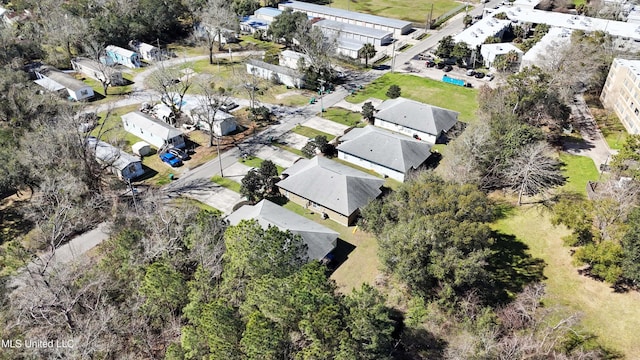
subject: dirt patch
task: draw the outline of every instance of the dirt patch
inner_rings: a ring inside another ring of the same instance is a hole
[[[289,91],[284,93],[276,95],[275,94],[275,99],[280,100],[287,97],[298,95],[302,95],[302,93],[298,91]]]

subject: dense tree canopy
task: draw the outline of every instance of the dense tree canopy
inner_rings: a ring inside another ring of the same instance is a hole
[[[376,234],[379,242],[381,259],[387,270],[407,283],[414,292],[428,298],[439,292],[445,297],[466,291],[489,281],[485,268],[490,246],[493,242],[491,232],[486,223],[493,218],[493,207],[485,195],[471,185],[461,186],[446,182],[429,173],[425,173],[406,183],[391,196],[374,202],[363,209],[364,226]]]

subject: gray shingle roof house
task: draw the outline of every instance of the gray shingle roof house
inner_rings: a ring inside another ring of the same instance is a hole
[[[431,154],[431,145],[407,136],[372,126],[361,128],[355,128],[339,139],[344,142],[337,147],[339,158],[359,166],[370,169],[399,181],[403,182],[407,174],[421,166]]]
[[[335,248],[337,243],[338,233],[282,207],[267,200],[263,200],[255,205],[245,205],[240,208],[228,216],[227,219],[231,225],[237,225],[240,221],[254,219],[265,229],[269,226],[275,226],[284,231],[288,230],[295,234],[300,235],[307,246],[307,254],[309,259],[321,260],[330,252]]]
[[[448,131],[456,124],[459,113],[454,111],[442,108],[400,97],[400,98],[386,100],[376,108],[374,124],[380,127],[405,134],[412,137],[417,137],[434,145],[441,134]]]
[[[91,141],[87,143],[95,153],[96,160],[107,167],[121,179],[126,180],[136,178],[144,174],[144,169],[142,165],[141,159],[107,143],[102,141]]]
[[[277,183],[281,193],[290,200],[303,206],[323,213],[333,220],[346,226],[351,225],[359,213],[359,208],[366,205],[382,193],[381,188],[384,183],[384,180],[323,157],[315,157],[311,159],[300,160],[282,173],[286,178]]]

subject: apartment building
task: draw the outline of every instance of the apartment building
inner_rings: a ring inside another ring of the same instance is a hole
[[[614,111],[630,134],[640,134],[640,60],[628,60],[616,58],[613,62],[600,98],[605,108]]]

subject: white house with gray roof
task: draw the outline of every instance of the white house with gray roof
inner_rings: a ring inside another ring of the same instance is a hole
[[[186,148],[185,140],[182,132],[174,127],[138,111],[125,114],[121,116],[123,124],[125,130],[159,149],[168,146],[173,146],[177,148]]]
[[[376,108],[374,116],[374,125],[383,128],[404,134],[411,137],[428,142],[428,143],[435,144],[442,134],[450,130],[457,122],[459,113],[454,111],[426,104],[405,98],[399,97],[400,98],[386,100]]]
[[[419,168],[431,154],[431,145],[422,141],[417,140],[410,137],[372,126],[367,126],[363,128],[354,128],[339,139],[344,142],[337,147],[338,153],[338,158],[389,177],[401,182],[413,171]]]
[[[255,205],[244,205],[226,218],[231,225],[236,225],[243,220],[248,220],[255,219],[262,228],[266,229],[270,226],[275,226],[282,231],[289,231],[295,235],[299,235],[307,246],[307,253],[308,259],[321,260],[325,258],[336,246],[339,235],[338,233],[322,225],[308,219],[267,200],[263,200]]]
[[[94,92],[92,87],[82,81],[75,78],[71,75],[49,66],[44,66],[35,72],[37,79],[35,82],[49,91],[61,93],[68,96],[68,98],[77,101],[89,100],[94,97]]]
[[[143,175],[144,171],[142,164],[141,159],[107,143],[102,141],[89,141],[87,144],[94,153],[97,162],[109,169],[121,179],[126,180],[133,179]]]
[[[345,226],[353,224],[359,214],[359,209],[382,194],[381,188],[384,184],[384,180],[326,158],[322,157],[300,160],[282,173],[287,177],[277,183],[281,194],[290,200],[306,208],[322,213],[331,219]]]
[[[293,69],[260,61],[259,60],[249,59],[246,63],[247,72],[261,78],[272,81],[275,81],[284,85],[297,88],[302,88],[304,84],[304,75]]]
[[[290,50],[285,50],[280,53],[279,58],[279,65],[282,66],[297,70],[299,63],[300,59],[304,60],[306,66],[309,66],[311,64],[311,60],[308,55]]]

